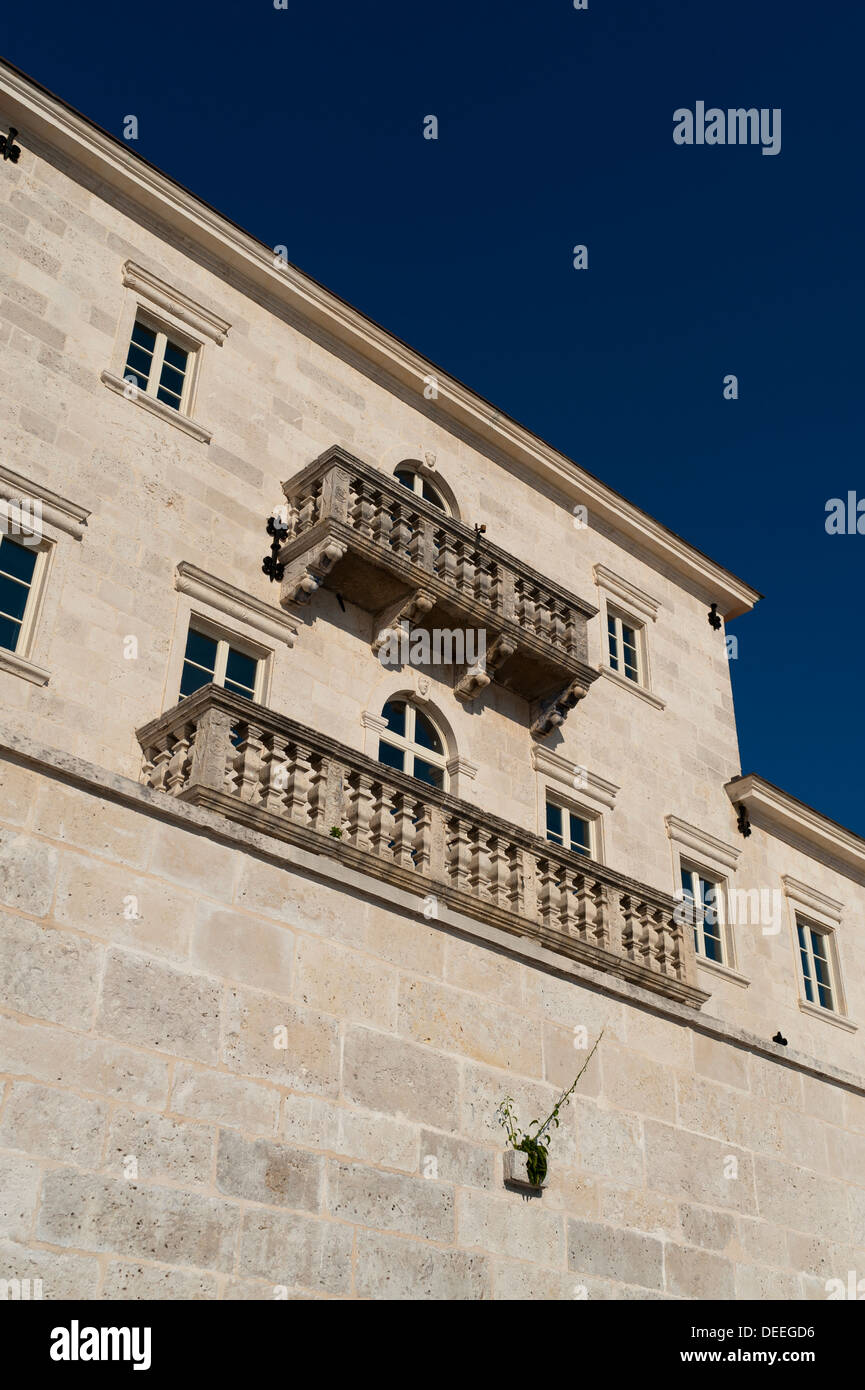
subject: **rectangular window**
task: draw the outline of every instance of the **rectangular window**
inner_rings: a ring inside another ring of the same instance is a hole
[[[217,684],[253,700],[257,697],[260,663],[258,659],[233,646],[227,638],[219,638],[190,626],[188,634],[180,686],[180,699],[185,698],[209,683]]]
[[[171,339],[165,332],[150,326],[140,317],[134,323],[123,379],[136,385],[139,390],[150,395],[179,412],[188,411],[190,352]]]
[[[807,1001],[833,1012],[837,1010],[831,947],[831,932],[818,929],[797,917],[797,933],[804,988]]]
[[[640,638],[640,630],[613,611],[608,611],[607,619],[609,664],[611,669],[618,672],[638,684],[643,684],[641,667]]]
[[[0,541],[0,646],[14,653],[18,649],[28,603],[33,593],[35,572],[39,553],[37,549],[19,544],[4,535]]]
[[[546,836],[547,840],[586,857],[592,857],[592,828],[589,820],[552,801],[546,801]]]
[[[695,950],[699,956],[724,964],[724,948],[720,908],[720,884],[703,876],[698,870],[682,865],[681,874],[683,895],[688,919],[693,925]]]

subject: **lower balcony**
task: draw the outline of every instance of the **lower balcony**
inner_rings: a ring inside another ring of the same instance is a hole
[[[209,684],[137,732],[144,756],[141,780],[149,787],[213,810],[262,833],[327,856],[421,896],[431,896],[461,912],[518,936],[532,937],[551,950],[697,1008],[710,996],[697,987],[692,936],[676,918],[674,898],[570,852],[346,747],[327,736],[217,686]]]

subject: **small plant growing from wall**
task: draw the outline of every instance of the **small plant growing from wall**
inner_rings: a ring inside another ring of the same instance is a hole
[[[570,1098],[603,1037],[603,1028],[584,1063],[570,1087],[561,1095],[545,1121],[533,1120],[526,1131],[521,1130],[513,1109],[513,1097],[507,1096],[500,1102],[496,1112],[500,1123],[504,1127],[510,1147],[505,1156],[505,1181],[541,1190],[547,1178],[549,1150],[553,1127],[559,1128],[559,1110],[570,1102]],[[520,1155],[526,1155],[521,1162]]]

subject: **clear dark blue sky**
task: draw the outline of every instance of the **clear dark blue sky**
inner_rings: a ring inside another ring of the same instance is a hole
[[[753,769],[863,835],[863,575],[865,536],[828,536],[824,528],[826,499],[865,489],[863,465],[863,190],[865,13],[850,0],[735,0],[713,5],[696,0],[591,0],[585,12],[562,0],[531,5],[502,0],[301,4],[277,11],[270,0],[229,4],[152,1],[144,7],[44,2],[6,7],[3,49],[10,60],[119,137],[127,114],[139,116],[138,151],[264,241],[287,246],[290,259],[768,595],[753,613],[730,626],[740,642],[733,673],[744,771]],[[782,152],[772,158],[751,147],[678,147],[672,142],[673,110],[703,100],[707,106],[782,108]],[[589,271],[573,270],[571,247],[589,246]],[[737,374],[740,399],[724,401],[722,379]],[[438,142],[421,138],[427,114],[439,117]]]

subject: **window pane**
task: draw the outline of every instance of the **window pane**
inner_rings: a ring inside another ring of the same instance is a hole
[[[616,623],[613,617],[608,615],[608,642],[610,666],[615,670],[619,670],[618,653],[618,645],[616,633]]]
[[[382,715],[387,721],[387,727],[397,735],[405,736],[406,728],[406,705],[404,701],[389,701],[383,706]]]
[[[12,651],[16,650],[18,639],[20,632],[20,625],[10,619],[4,617],[0,617],[0,647]]]
[[[147,381],[152,364],[151,356],[134,345],[130,347],[126,366],[128,371],[133,372]]]
[[[217,650],[217,644],[216,640],[190,627],[188,634],[185,655],[186,659],[206,668],[211,674],[215,671]]]
[[[403,751],[394,747],[380,739],[378,758],[385,765],[400,771],[404,771],[404,755]]]
[[[692,871],[683,867],[681,871],[682,888],[686,896],[693,900],[694,895],[693,884],[693,878]]]
[[[146,391],[148,383],[148,377],[134,372],[127,367],[124,371],[124,381],[130,382],[141,391]]]
[[[174,409],[179,411],[180,405],[180,397],[160,385],[157,392],[157,399]]]
[[[546,812],[547,839],[558,844],[563,845],[563,817],[562,808],[547,801]]]
[[[819,1001],[822,1007],[830,1009],[834,1008],[828,959],[828,940],[825,934],[819,933],[811,929],[811,938],[817,989]]]
[[[399,482],[410,490],[414,491],[414,474],[407,470],[399,470],[394,474]]]
[[[225,683],[227,687],[241,688],[242,693],[254,692],[257,668],[257,661],[246,654],[229,647],[226,669],[226,678]]]
[[[184,662],[180,688],[180,698],[187,697],[202,687],[211,683],[213,679],[213,672],[205,670],[188,662]]]
[[[433,766],[415,755],[413,774],[415,778],[437,788],[441,788],[443,784],[443,773],[441,768]]]
[[[0,612],[5,616],[19,621],[23,618],[27,600],[30,592],[29,586],[8,578],[4,575],[0,575]]]
[[[148,328],[140,321],[136,320],[131,335],[131,342],[142,347],[152,354],[155,347],[156,335],[154,331]]]
[[[31,547],[25,547],[4,536],[0,542],[0,571],[21,581],[27,585],[32,581],[36,558],[36,551]]]
[[[188,359],[188,353],[183,349],[169,341],[166,344],[164,358],[164,362],[173,369],[177,369],[181,374],[185,372]]]
[[[589,855],[590,853],[590,828],[588,822],[572,813],[570,813],[570,849]]]
[[[435,490],[424,480],[422,487],[422,494],[424,499],[432,503],[442,510],[445,510],[443,501]]]
[[[721,963],[723,962],[721,939],[713,932],[711,928],[704,926],[705,955],[709,959]]]
[[[170,391],[178,396],[182,395],[184,380],[183,374],[172,367],[164,364],[161,375],[161,386]]]
[[[421,712],[415,711],[415,730],[414,741],[420,746],[440,754],[444,752],[441,740],[430,721]]]

